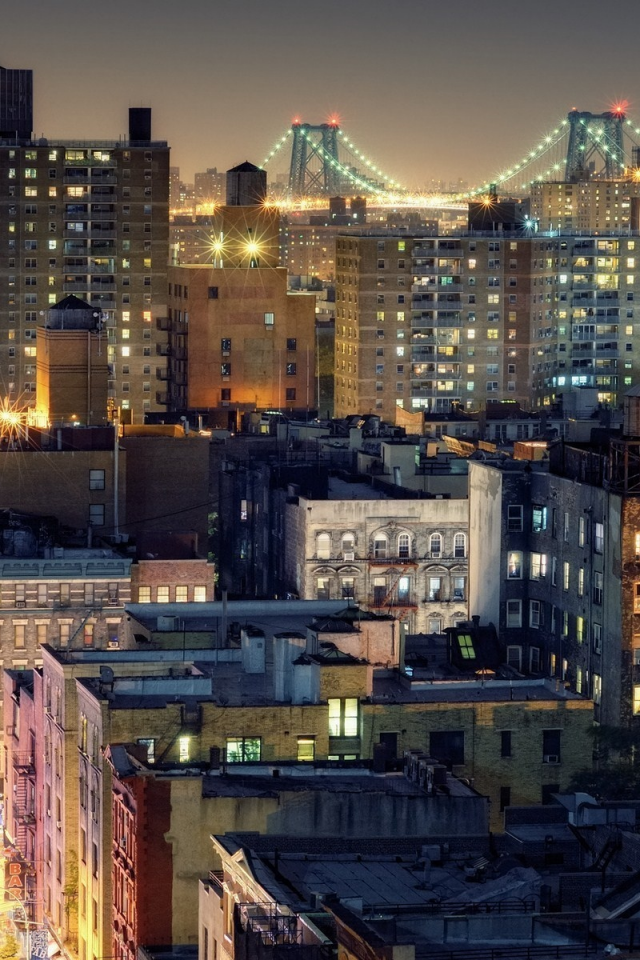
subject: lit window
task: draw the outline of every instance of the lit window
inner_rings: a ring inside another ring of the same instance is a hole
[[[532,509],[532,532],[537,533],[544,531],[547,527],[547,507],[534,505]]]
[[[475,660],[476,656],[472,638],[470,634],[458,634],[457,637],[461,655],[463,659],[471,660]]]
[[[182,736],[178,738],[179,754],[179,762],[184,763],[189,761],[189,754],[190,738],[186,736]]]
[[[168,585],[157,586],[156,593],[156,603],[169,603],[170,599],[170,593]]]
[[[297,760],[300,762],[313,762],[315,759],[315,739],[311,737],[298,737],[297,742]]]
[[[175,602],[188,602],[188,589],[187,585],[176,585],[175,590]]]
[[[138,603],[151,603],[151,586],[138,586]]]
[[[238,737],[236,738],[227,738],[226,743],[226,758],[228,763],[254,762],[261,760],[261,739],[258,737]]]
[[[508,579],[522,579],[522,567],[523,555],[521,551],[509,551],[508,556],[508,571],[507,575]]]
[[[359,704],[357,698],[349,698],[343,699],[331,698],[328,701],[329,717],[329,736],[336,736],[355,737],[359,735]]]
[[[206,602],[207,598],[206,591],[206,586],[202,585],[195,585],[194,588],[194,602]]]

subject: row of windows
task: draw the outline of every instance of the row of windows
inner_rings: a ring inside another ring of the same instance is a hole
[[[220,366],[220,373],[222,377],[230,377],[232,374],[232,366],[231,362],[222,362]],[[296,362],[287,362],[284,366],[286,376],[297,376],[297,366]]]
[[[548,555],[531,551],[529,555],[529,580],[543,580],[550,574],[551,586],[558,586],[558,562],[556,557],[551,557],[551,566],[549,571]],[[522,579],[524,574],[524,555],[522,551],[509,551],[507,557],[507,579]],[[599,605],[603,604],[604,574],[598,571],[593,572],[592,596],[593,602]],[[588,592],[588,587],[586,581],[587,572],[585,567],[579,566],[577,570],[576,592],[578,597],[584,597]],[[562,562],[562,588],[564,592],[569,592],[571,585],[571,564],[567,561]],[[637,605],[634,597],[634,610]]]
[[[566,610],[562,610],[551,604],[550,613],[549,633],[559,634],[563,637],[569,637],[571,633],[571,625],[573,624],[575,640],[582,645],[588,638],[588,622],[586,618],[580,615],[573,616]],[[506,601],[506,626],[510,629],[516,629],[523,626],[523,601],[519,599]],[[545,625],[545,603],[538,600],[528,600],[528,626],[533,629],[542,629]],[[596,622],[592,622],[592,635],[593,649],[595,653],[602,653],[602,625]]]
[[[376,532],[373,539],[373,557],[377,559],[395,558],[400,559],[407,559],[413,556],[413,551],[415,544],[414,538],[408,533],[402,532],[394,538],[383,532]],[[325,532],[316,534],[316,559],[331,559],[333,555],[332,550],[332,534]],[[350,532],[342,534],[340,542],[340,552],[342,559],[355,559],[356,535]],[[430,535],[428,554],[429,558],[442,558],[444,554],[444,535],[436,532]],[[453,557],[463,559],[467,554],[467,542],[466,533],[458,532],[453,535]]]
[[[553,538],[558,539],[559,530],[558,525],[559,518],[558,511],[555,507],[550,510],[545,505],[533,504],[531,508],[531,533],[542,533],[550,529]],[[562,516],[562,539],[567,543],[571,541],[571,534],[572,528],[576,536],[577,546],[584,547],[590,540],[590,526],[589,519],[584,516],[578,517],[577,525],[574,521],[573,527],[570,513],[565,511]],[[522,532],[524,528],[524,507],[520,504],[513,504],[507,506],[507,532]],[[594,552],[601,554],[604,550],[604,524],[600,522],[593,522],[593,542]],[[640,552],[640,533],[636,537],[636,544]]]
[[[72,602],[79,603],[82,594],[84,605],[90,605],[94,603],[98,594],[102,595],[106,592],[109,604],[117,604],[119,596],[119,585],[116,581],[100,585],[90,582],[84,584],[78,583],[62,582],[55,586],[49,583],[15,583],[15,605],[25,606],[27,602],[42,606],[47,606],[49,601],[58,602],[62,605],[70,605],[72,601],[71,593],[75,594]],[[3,603],[11,603],[5,589],[3,593]]]
[[[173,590],[169,585],[159,585],[154,588],[148,585],[142,585],[138,587],[138,603],[149,603],[154,602],[158,603],[183,602],[207,602],[207,589],[205,585],[196,585],[191,588],[187,585],[183,585],[177,584]],[[189,595],[192,588],[192,596]]]
[[[375,606],[381,606],[408,603],[413,604],[419,599],[430,602],[439,602],[447,600],[466,601],[466,577],[462,576],[429,576],[425,578],[425,595],[417,599],[414,593],[414,586],[418,586],[418,580],[408,576],[402,576],[394,580],[384,576],[376,576],[372,578],[370,602]],[[316,599],[321,600],[334,599],[335,584],[333,575],[327,573],[316,577]],[[339,580],[339,597],[356,601],[356,576],[341,576]]]

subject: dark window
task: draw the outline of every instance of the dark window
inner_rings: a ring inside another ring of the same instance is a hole
[[[286,388],[286,400],[289,401],[295,401],[296,399],[296,389],[294,388]]]
[[[296,374],[297,367],[295,362],[291,362],[286,364],[286,376],[295,376]]]
[[[297,347],[297,338],[287,338],[286,345],[286,349],[289,351],[296,351]]]
[[[508,786],[501,786],[500,789],[500,812],[503,812],[506,807],[510,806],[511,802],[511,788]]]
[[[542,804],[548,805],[557,802],[552,795],[560,791],[560,785],[556,783],[553,784],[547,784],[542,786],[542,794],[541,796]]]
[[[221,376],[231,376],[231,363],[227,362],[223,362],[225,363],[221,363]]]
[[[211,299],[218,299],[218,287],[216,286],[210,286],[208,289],[208,298]]]
[[[223,354],[228,354],[231,350],[231,342],[232,342],[230,338],[221,338],[221,350]]]
[[[229,402],[231,399],[231,388],[222,388],[221,391],[221,402]]]
[[[559,763],[561,756],[561,730],[556,729],[550,730],[543,730],[543,763]]]
[[[501,731],[501,757],[511,757],[512,755],[511,730]]]
[[[382,732],[379,737],[380,744],[385,748],[387,759],[397,759],[397,748],[398,734],[395,732]]]
[[[430,755],[436,759],[452,765],[457,765],[464,764],[464,731],[434,731],[430,733]]]

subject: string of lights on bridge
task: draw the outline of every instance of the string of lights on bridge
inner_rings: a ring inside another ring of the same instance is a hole
[[[526,190],[535,183],[551,179],[563,179],[565,162],[555,159],[546,169],[536,172],[532,179],[521,179],[524,172],[530,170],[567,138],[571,126],[567,118],[563,118],[528,152],[518,161],[485,182],[452,197],[453,201],[467,201],[487,194],[495,186],[500,189],[520,179],[513,187],[517,190]],[[392,200],[409,197],[411,191],[394,179],[390,177],[369,157],[365,155],[335,121],[337,135],[346,152],[362,168],[360,173],[356,173],[344,163],[337,159],[309,136],[302,123],[300,129],[306,141],[323,161],[330,165],[360,190]],[[578,121],[587,127],[587,136],[599,151],[610,156],[619,166],[622,171],[631,165],[631,158],[625,153],[618,153],[619,145],[614,142],[601,124],[591,124],[582,118]],[[263,162],[263,168],[277,155],[292,136],[299,121],[295,122],[275,144]],[[633,145],[640,146],[640,128],[635,121],[624,116],[624,134]],[[367,178],[374,175],[380,178],[381,183],[376,183]],[[614,108],[614,113],[618,111],[623,112],[622,108]]]

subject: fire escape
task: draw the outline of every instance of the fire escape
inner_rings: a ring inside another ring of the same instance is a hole
[[[406,569],[396,570],[389,570],[390,578],[386,591],[374,587],[372,607],[381,610],[386,609],[398,619],[404,620],[415,610],[416,605],[410,593],[401,595],[399,590],[400,582],[407,574],[407,568],[418,566],[414,561],[404,559],[385,561],[389,564],[402,563]]]
[[[25,861],[32,862],[35,855],[35,837],[36,821],[35,798],[35,770],[33,754],[21,753],[16,753],[12,755],[13,778],[13,800],[12,811],[14,831],[14,845]],[[25,899],[31,899],[30,894],[25,889]],[[26,881],[28,886],[31,879],[28,874]]]

